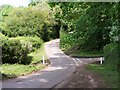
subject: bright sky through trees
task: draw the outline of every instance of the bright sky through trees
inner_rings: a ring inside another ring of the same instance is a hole
[[[28,5],[30,2],[30,0],[0,0],[0,6],[5,4],[18,7],[21,6],[28,6]]]

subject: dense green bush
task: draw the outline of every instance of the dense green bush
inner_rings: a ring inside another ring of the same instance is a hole
[[[18,37],[14,38],[9,38],[6,42],[2,42],[2,54],[3,52],[2,59],[3,59],[2,62],[5,63],[12,63],[10,64],[17,63],[26,64],[30,63],[30,58],[29,60],[27,56],[28,54],[28,53],[37,49],[37,48],[41,48],[40,47],[43,42],[39,37]]]
[[[3,59],[2,62],[5,63],[12,63],[10,64],[17,63],[26,64],[30,63],[30,60],[32,59],[28,59],[27,54],[28,56],[28,53],[37,49],[40,48],[41,44],[42,46],[43,40],[36,36],[34,37],[23,37],[9,38],[9,39],[4,37],[7,37],[5,36],[2,34],[1,33],[1,37],[3,37],[2,41],[1,39],[0,39],[2,47],[2,54],[3,52],[2,59]]]
[[[118,69],[119,59],[119,51],[120,49],[118,44],[116,43],[112,43],[110,44],[109,44],[104,47],[104,51],[105,63],[106,64],[111,66],[111,68],[116,69]]]
[[[74,41],[74,39],[73,37],[72,39],[73,35],[65,31],[61,30],[60,33],[60,39],[61,37],[60,42],[60,47],[64,50],[66,50],[72,47],[72,45],[76,44],[72,41]]]
[[[0,34],[0,46],[2,46],[8,39],[9,38],[1,33]]]
[[[17,39],[20,40],[21,43],[24,48],[27,44],[29,51],[29,52],[33,51],[39,48],[41,48],[39,47],[43,44],[43,40],[36,36],[34,37],[25,37],[21,36],[23,37],[17,37],[13,39]],[[12,38],[11,37],[11,39],[12,39]]]
[[[2,46],[2,63],[11,63],[12,64],[17,63],[26,64],[28,62],[27,59],[27,55],[29,51],[27,47],[22,47],[22,45],[20,41],[21,40],[15,39],[10,39],[6,41]]]

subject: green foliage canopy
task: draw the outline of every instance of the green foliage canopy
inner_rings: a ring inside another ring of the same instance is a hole
[[[42,38],[42,36],[44,32],[43,27],[44,29],[44,24],[46,24],[48,26],[53,26],[51,25],[55,24],[54,18],[52,12],[52,11],[48,4],[44,3],[40,3],[42,4],[39,4],[35,6],[31,6],[27,8],[16,8],[12,10],[8,16],[9,17],[6,17],[3,24],[2,33],[6,35],[7,36],[11,37],[22,36],[34,36],[36,35]],[[49,33],[49,30],[48,31]]]

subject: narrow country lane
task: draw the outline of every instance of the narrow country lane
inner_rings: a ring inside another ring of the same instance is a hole
[[[72,75],[75,70],[76,66],[76,65],[75,61],[73,59],[66,55],[60,50],[59,45],[59,39],[55,39],[57,40],[53,40],[47,43],[46,43],[45,47],[47,55],[51,63],[47,68],[34,74],[26,76],[22,76],[15,79],[6,80],[2,82],[2,88],[51,88],[53,87],[64,80],[66,78]]]

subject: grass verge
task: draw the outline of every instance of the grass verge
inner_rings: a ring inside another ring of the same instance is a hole
[[[31,64],[34,64],[42,62],[43,58],[43,54],[44,55],[44,59],[47,60],[47,58],[44,46],[45,46],[45,42],[41,47],[42,48],[37,49],[36,51],[29,54],[28,55],[30,58],[31,56],[33,60],[32,60]]]
[[[105,82],[106,83],[112,88],[118,88],[118,72],[114,70],[112,70],[110,66],[107,65],[107,66],[103,64],[104,65],[93,64],[89,64],[89,66],[88,64],[86,68],[90,71],[94,73],[96,73],[100,75]]]
[[[42,64],[36,65],[28,65],[14,64],[3,64],[2,67],[2,80],[13,78],[20,76],[26,75],[32,73],[34,71],[36,71],[44,68],[46,66]]]
[[[29,59],[32,59],[32,61],[29,65],[15,64],[2,64],[0,68],[1,68],[2,77],[0,77],[0,79],[5,80],[6,79],[15,78],[16,77],[25,75],[30,74],[33,72],[43,69],[45,66],[46,68],[46,64],[43,65],[42,62],[42,58],[44,54],[45,60],[47,60],[47,58],[44,46],[46,44],[44,44],[40,47],[42,48],[37,49],[36,51],[29,54],[28,57],[33,57]]]

